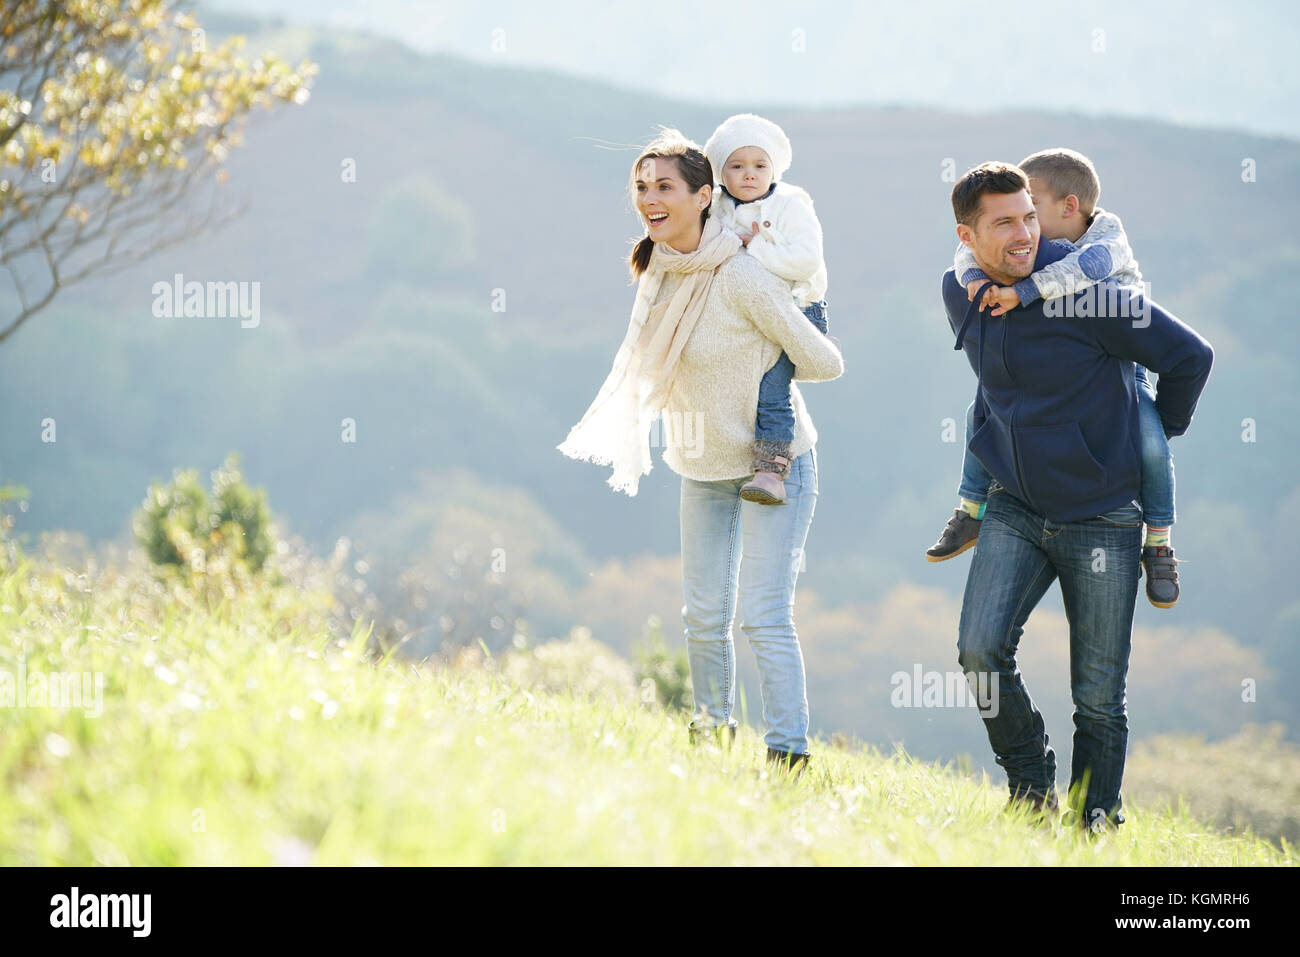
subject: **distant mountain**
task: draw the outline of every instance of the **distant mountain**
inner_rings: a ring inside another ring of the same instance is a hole
[[[1300,137],[1300,117],[1293,105],[1300,93],[1300,75],[1288,66],[1300,38],[1300,22],[1289,0],[1264,0],[1234,5],[1215,0],[1106,0],[1028,5],[999,0],[973,5],[966,0],[924,0],[907,4],[851,3],[840,0],[753,0],[742,7],[661,0],[652,8],[593,0],[538,4],[522,0],[232,0],[208,0],[199,10],[206,22],[217,11],[233,10],[388,37],[425,53],[449,54],[483,62],[552,70],[626,90],[647,89],[682,100],[745,108],[751,104],[803,108],[880,105],[984,111],[992,104],[1104,114]]]

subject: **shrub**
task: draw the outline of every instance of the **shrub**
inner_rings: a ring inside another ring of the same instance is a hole
[[[196,470],[177,470],[170,484],[153,483],[142,505],[133,518],[133,527],[137,540],[155,566],[173,566],[201,572],[210,564],[241,565],[246,572],[255,573],[261,570],[272,547],[271,515],[264,491],[249,489],[238,469],[238,455],[231,453],[220,468],[212,471],[212,498],[200,485]]]
[[[631,667],[612,649],[591,637],[589,629],[579,626],[572,629],[567,638],[549,641],[530,649],[511,651],[502,662],[500,670],[503,677],[512,683],[545,692],[566,692],[585,697],[629,701],[635,698],[635,686]]]
[[[670,651],[665,643],[659,618],[652,615],[647,621],[647,625],[641,641],[634,649],[634,666],[637,685],[644,687],[647,680],[653,682],[658,701],[667,710],[688,710],[692,703],[692,691],[688,656],[684,650]]]
[[[521,641],[502,656],[496,656],[482,643],[451,649],[444,660],[452,673],[472,673],[484,671],[498,674],[511,684],[537,692],[570,694],[580,697],[630,703],[636,700],[636,686],[631,666],[610,647],[594,639],[587,627],[575,626],[566,637],[554,639],[532,647]]]

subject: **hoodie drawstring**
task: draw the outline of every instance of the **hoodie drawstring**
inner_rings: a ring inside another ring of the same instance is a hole
[[[979,332],[977,368],[977,379],[978,387],[982,387],[982,360],[984,349],[984,322],[985,316],[983,310],[978,308],[986,289],[998,284],[992,280],[988,280],[980,286],[977,292],[971,301],[957,334],[954,350],[958,351],[962,349],[966,333],[971,322],[978,313],[979,319]]]

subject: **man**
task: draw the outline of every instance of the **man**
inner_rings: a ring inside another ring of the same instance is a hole
[[[980,713],[998,762],[1007,772],[1012,804],[1025,803],[1039,810],[1056,809],[1056,762],[1042,720],[1014,661],[1024,622],[1053,581],[1059,579],[1069,625],[1071,682],[1075,725],[1070,784],[1071,808],[1091,831],[1123,822],[1120,788],[1127,746],[1126,682],[1141,551],[1139,432],[1134,361],[1159,374],[1156,406],[1169,437],[1186,431],[1212,365],[1213,350],[1202,337],[1133,289],[1120,289],[1113,309],[1064,309],[1046,317],[1041,299],[994,319],[979,311],[982,291],[971,302],[950,268],[943,276],[942,289],[948,319],[979,378],[969,450],[993,476],[981,532],[967,579],[959,628],[959,661],[969,680],[996,681],[998,702]],[[1040,230],[1024,172],[1008,163],[987,163],[969,170],[951,191],[958,236],[993,283],[1010,286],[1073,249],[1066,241],[1040,242]]]

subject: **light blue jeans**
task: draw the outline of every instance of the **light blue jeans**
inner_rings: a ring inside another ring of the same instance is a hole
[[[682,478],[680,511],[684,604],[683,617],[694,697],[694,729],[735,725],[735,654],[731,631],[737,609],[759,671],[767,747],[794,754],[806,754],[809,719],[804,664],[793,619],[795,589],[818,492],[816,457],[814,448],[793,460],[786,480],[787,504],[774,507],[742,500],[738,493],[749,477],[707,482]]]

